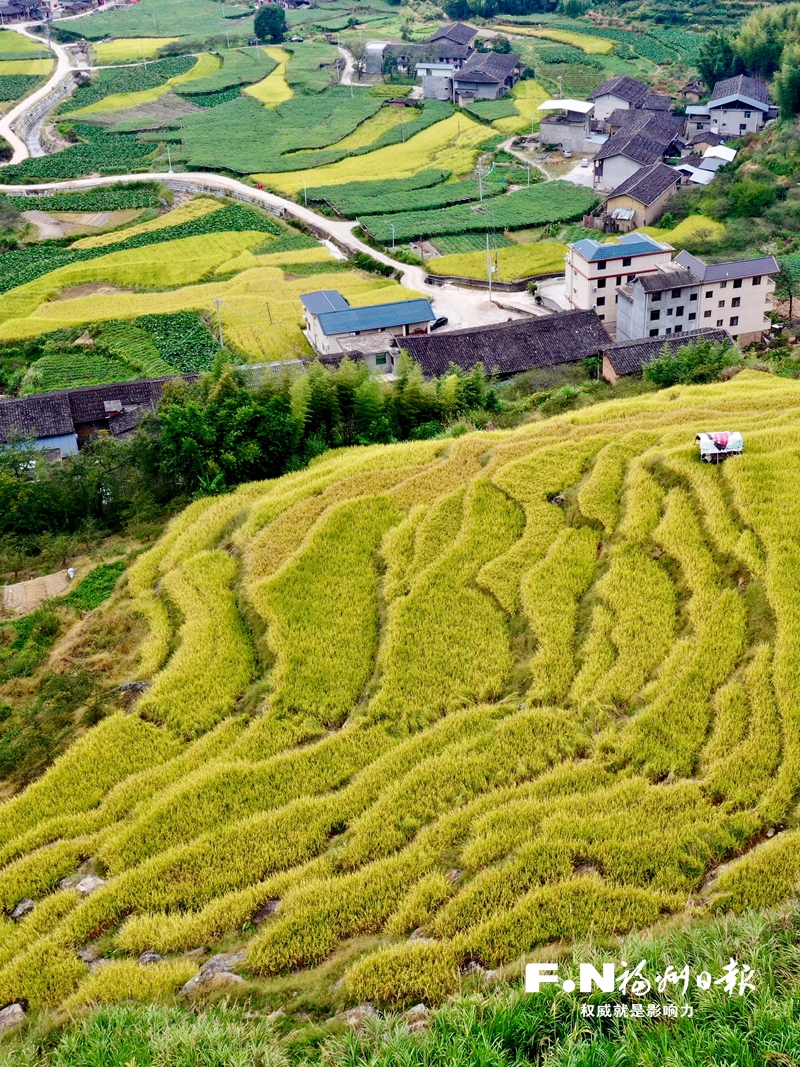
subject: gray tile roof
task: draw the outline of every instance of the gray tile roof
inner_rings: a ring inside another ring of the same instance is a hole
[[[774,257],[771,256],[725,262],[717,264],[708,264],[683,249],[675,258],[674,262],[690,270],[700,278],[703,284],[707,284],[734,279],[741,279],[778,273],[779,267]]]
[[[702,280],[690,270],[677,270],[673,269],[667,270],[660,269],[655,272],[639,276],[633,284],[640,284],[645,292],[660,292],[692,286],[698,286],[702,285]]]
[[[682,122],[680,117],[662,113],[644,111],[634,114],[630,121],[608,139],[594,158],[598,160],[623,155],[644,166],[652,164],[661,160],[669,147],[677,138]]]
[[[628,102],[634,106],[651,92],[648,86],[637,79],[627,76],[617,76],[602,83],[588,96],[588,100],[595,100],[599,97],[606,95],[613,95]]]
[[[434,42],[445,39],[459,45],[465,46],[470,44],[475,36],[477,31],[462,23],[456,23],[441,28],[431,35],[429,41]]]
[[[477,83],[479,81],[473,75],[479,72],[488,78],[480,80],[488,80],[496,82],[502,82],[513,74],[515,68],[519,65],[521,58],[518,54],[512,53],[503,54],[491,52],[487,53],[473,53],[461,69],[455,76],[457,80],[463,80]]]
[[[660,355],[665,345],[675,354],[681,346],[696,340],[709,340],[715,344],[726,341],[731,341],[730,335],[724,329],[699,329],[681,334],[629,341],[606,347],[605,354],[615,373],[620,376],[633,375],[641,373],[643,365],[652,361]]]
[[[609,194],[606,203],[618,196],[627,195],[647,206],[651,205],[668,190],[680,184],[681,174],[660,161],[639,170]]]
[[[496,370],[503,376],[579,361],[599,354],[609,343],[608,335],[594,310],[574,310],[539,318],[529,318],[469,329],[397,339],[398,346],[405,349],[421,365],[426,378],[445,374],[452,363],[468,371],[480,362],[489,373]]]
[[[721,106],[722,101],[728,101],[740,98],[760,103],[766,109],[769,105],[769,97],[768,86],[763,81],[743,75],[739,75],[716,83],[708,106],[713,107]]]
[[[164,385],[176,378],[160,378],[117,383],[44,393],[0,401],[0,442],[5,443],[16,437],[29,438],[42,438],[75,434],[78,424],[102,422],[109,417],[109,408],[121,409],[121,414],[113,416],[112,421],[124,418],[135,410],[141,416],[146,409],[154,412],[161,397]],[[196,380],[197,375],[188,375],[183,379],[190,382]]]

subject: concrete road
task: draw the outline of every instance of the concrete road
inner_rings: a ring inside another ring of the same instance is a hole
[[[13,128],[19,120],[50,93],[71,73],[72,67],[70,55],[65,48],[51,40],[50,46],[55,56],[56,62],[53,72],[45,84],[18,104],[0,120],[0,134],[11,146],[13,153],[10,163],[17,164],[30,157],[30,153],[26,144],[17,134]],[[47,39],[34,34],[26,23],[7,27],[30,39],[47,46]]]
[[[83,178],[70,181],[19,185],[0,185],[0,193],[9,194],[28,192],[52,193],[59,191],[78,191],[126,182],[161,182],[173,188],[215,192],[252,201],[265,207],[279,209],[288,216],[306,224],[322,239],[329,239],[351,252],[362,252],[402,273],[401,284],[428,297],[436,314],[449,318],[447,330],[482,325],[524,317],[524,312],[501,308],[489,302],[487,292],[459,287],[449,284],[441,287],[427,284],[427,273],[422,267],[405,264],[368,246],[353,233],[356,223],[352,221],[328,219],[301,205],[275,194],[255,188],[235,179],[210,173],[156,173]]]

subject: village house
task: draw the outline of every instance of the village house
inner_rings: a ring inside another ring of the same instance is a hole
[[[731,139],[762,129],[766,121],[777,116],[777,110],[769,105],[768,87],[764,81],[743,75],[738,75],[715,84],[711,97],[707,104],[688,105],[686,109],[685,136],[690,139],[699,133],[710,131]]]
[[[314,351],[321,356],[343,352],[339,342],[347,338],[386,334],[403,337],[427,332],[436,318],[429,301],[423,298],[353,308],[340,292],[333,290],[306,293],[299,298],[305,310],[305,334]]]
[[[663,212],[667,202],[680,186],[683,177],[679,172],[663,163],[657,162],[636,172],[609,195],[602,205],[602,213],[611,219],[615,230],[625,232],[653,224]]]
[[[157,378],[35,394],[23,397],[0,400],[0,445],[6,446],[12,443],[25,443],[44,452],[49,460],[58,461],[67,456],[77,454],[80,448],[98,434],[107,434],[122,439],[134,433],[145,415],[156,410],[165,385],[181,378]],[[196,380],[196,374],[181,379],[188,382]]]
[[[602,123],[616,110],[632,110],[669,111],[673,101],[668,97],[653,93],[649,86],[638,80],[629,76],[618,76],[601,83],[587,98],[594,103],[594,118]]]
[[[633,111],[628,121],[604,143],[594,158],[594,186],[596,190],[611,192],[641,169],[680,154],[680,149],[677,145],[682,119],[667,112],[642,111]]]
[[[439,62],[451,64],[457,71],[475,52],[473,41],[476,35],[476,31],[463,23],[456,23],[441,28],[431,35],[428,42],[437,46],[436,58]]]
[[[445,100],[463,106],[477,99],[493,100],[504,96],[513,86],[520,77],[522,59],[515,53],[475,52],[459,67],[452,62],[422,61],[416,64],[417,75],[422,78],[423,98]]]
[[[644,234],[633,233],[621,236],[617,242],[601,244],[598,240],[587,238],[569,245],[565,265],[565,294],[569,307],[577,309],[593,309],[612,333],[617,319],[617,287],[633,281],[637,276],[655,272],[661,264],[670,262],[674,249],[671,245],[659,242]]]
[[[395,339],[398,358],[400,349],[405,349],[421,367],[426,378],[438,377],[446,373],[453,364],[468,372],[480,362],[488,373],[495,373],[501,378],[532,371],[546,371],[559,372],[588,358],[599,358],[609,342],[609,337],[595,311],[573,310],[544,317],[531,317],[473,328]]]
[[[602,377],[612,385],[623,377],[640,377],[644,366],[659,357],[666,346],[674,355],[681,346],[697,341],[710,341],[713,345],[725,342],[734,343],[726,330],[713,328],[691,330],[682,334],[622,342],[607,347],[603,354]]]
[[[770,276],[779,270],[773,257],[736,261],[720,264],[708,264],[682,250],[671,263],[660,264],[655,272],[618,287],[617,340],[622,341],[669,336],[704,327],[722,328],[743,345],[758,341],[770,324],[766,314],[771,306],[771,294],[775,286]]]
[[[599,146],[599,142],[590,140],[593,136],[592,121],[594,106],[591,102],[568,99],[555,99],[544,101],[536,110],[544,113],[540,123],[540,144],[545,145],[555,145],[566,151],[582,153],[596,151]]]

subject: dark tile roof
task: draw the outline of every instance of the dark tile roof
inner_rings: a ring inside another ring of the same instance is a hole
[[[436,42],[438,46],[437,59],[439,62],[450,60],[465,60],[473,51],[471,47],[455,43],[446,39]]]
[[[432,43],[444,39],[451,41],[459,45],[466,46],[471,43],[476,34],[476,30],[462,23],[457,23],[443,27],[435,32],[429,39]]]
[[[598,160],[623,155],[645,166],[655,163],[661,160],[669,147],[675,140],[682,124],[682,118],[665,113],[641,112],[641,118],[634,118],[606,141],[594,158]]]
[[[688,93],[702,95],[706,92],[705,84],[700,80],[692,80],[685,85],[681,91],[681,93]]]
[[[607,347],[604,354],[608,359],[615,373],[620,376],[640,374],[644,364],[651,362],[660,355],[665,345],[675,354],[681,346],[696,340],[709,340],[714,344],[725,341],[731,341],[730,335],[724,329],[700,329],[675,335],[629,341]]]
[[[67,393],[55,393],[53,394],[36,394],[31,396],[0,401],[0,442],[5,443],[15,438],[21,439],[55,437],[73,434],[75,431]]]
[[[451,363],[470,371],[480,361],[488,372],[497,370],[502,376],[579,361],[598,354],[609,344],[609,339],[601,321],[594,310],[573,310],[539,318],[529,318],[469,329],[396,339],[398,346],[407,349],[412,358],[420,364],[426,377],[440,376],[445,373]]]
[[[36,394],[25,397],[0,401],[0,443],[5,443],[12,437],[41,438],[74,434],[79,424],[102,422],[111,416],[110,425],[122,419],[128,425],[128,416],[135,413],[140,417],[148,410],[154,410],[160,400],[164,385],[177,378],[160,378],[131,381]],[[191,382],[196,380],[197,375],[186,375],[183,380]]]
[[[661,292],[691,286],[698,286],[702,283],[702,279],[688,269],[680,270],[660,270],[647,274],[639,275],[634,284],[640,284],[645,292]]]
[[[716,83],[713,90],[709,106],[720,106],[719,101],[742,97],[756,101],[768,107],[769,99],[768,86],[762,81],[743,75],[739,75]]]
[[[637,79],[627,76],[617,76],[602,83],[588,96],[588,100],[594,100],[603,95],[613,95],[628,102],[634,106],[646,96],[651,93],[649,87]]]
[[[704,143],[710,146],[717,146],[723,143],[723,139],[719,134],[712,131],[706,131],[697,134],[688,142],[689,146]]]
[[[609,194],[606,203],[615,197],[623,195],[628,195],[647,206],[652,204],[669,189],[679,185],[681,180],[681,174],[661,161],[639,170]]]
[[[659,111],[668,111],[672,105],[672,98],[666,95],[662,95],[649,92],[641,101],[637,106],[638,108]]]
[[[690,270],[699,277],[704,284],[734,279],[741,279],[778,273],[779,267],[775,259],[771,256],[727,262],[716,264],[708,264],[683,249],[675,258],[674,262]]]
[[[502,82],[511,75],[520,62],[521,58],[518,54],[512,53],[503,54],[490,52],[488,53],[473,53],[461,69],[455,74],[456,79],[474,82],[480,81],[474,75],[479,72],[487,76],[489,81]]]

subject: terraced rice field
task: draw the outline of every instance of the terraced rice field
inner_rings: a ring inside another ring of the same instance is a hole
[[[497,26],[498,30],[513,33],[549,39],[573,46],[589,54],[606,55],[612,52],[616,43],[612,40],[578,32],[553,28],[529,28],[518,26]]]
[[[493,276],[494,280],[507,281],[547,274],[558,273],[563,270],[567,246],[557,242],[535,242],[530,244],[502,247],[491,252],[491,265],[497,269]],[[471,253],[446,255],[429,259],[426,263],[427,270],[432,274],[485,279],[487,275],[487,258],[485,250]]]
[[[143,59],[150,59],[155,57],[161,48],[176,41],[178,37],[142,37],[138,38],[120,39],[92,43],[91,50],[97,65],[135,63]]]
[[[196,967],[187,953],[198,946],[244,942],[249,973],[266,984],[340,956],[313,980],[341,978],[345,1000],[390,1003],[441,999],[457,989],[469,960],[496,967],[552,942],[611,937],[676,915],[771,905],[789,895],[800,879],[800,835],[793,803],[800,785],[799,469],[793,428],[800,423],[800,383],[747,371],[724,385],[685,387],[613,402],[510,431],[336,452],[300,472],[193,503],[133,566],[112,607],[147,619],[136,677],[151,683],[131,715],[111,715],[80,738],[37,783],[0,807],[0,903],[8,914],[24,896],[38,903],[21,922],[1,921],[0,990],[4,999],[67,1007],[168,994]],[[743,430],[746,454],[719,467],[701,466],[692,441],[698,429]],[[106,883],[85,900],[58,883],[89,864]],[[90,973],[76,952],[100,938],[113,963]],[[167,961],[136,970],[135,959],[145,949],[163,953]],[[268,903],[270,912],[256,930],[249,920]]]
[[[291,57],[289,53],[277,46],[268,46],[263,50],[279,65],[261,81],[244,89],[245,93],[252,96],[268,107],[275,107],[294,96],[293,91],[286,81],[286,69]]]

